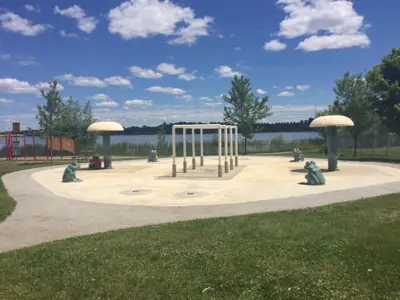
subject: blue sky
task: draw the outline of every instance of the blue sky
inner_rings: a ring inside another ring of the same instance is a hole
[[[378,1],[315,0],[250,0],[246,1],[184,0],[166,2],[155,0],[109,1],[56,1],[19,1],[3,0],[0,4],[0,130],[10,130],[12,121],[20,121],[23,128],[28,126],[36,128],[35,106],[45,102],[38,94],[39,90],[47,87],[46,82],[58,79],[62,86],[62,96],[71,96],[83,103],[90,100],[99,120],[116,120],[126,126],[178,121],[217,121],[222,119],[223,104],[219,96],[229,90],[231,77],[235,74],[243,74],[251,79],[254,92],[261,96],[268,94],[274,115],[267,120],[273,122],[295,121],[313,116],[315,111],[322,109],[333,101],[332,84],[347,71],[361,72],[375,64],[395,46],[400,37],[394,21],[400,8],[400,1],[386,0],[384,5]]]

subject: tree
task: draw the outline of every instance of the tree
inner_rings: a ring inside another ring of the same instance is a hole
[[[164,121],[163,124],[160,125],[159,128],[157,135],[157,150],[161,153],[165,152],[166,154],[168,151],[168,143],[166,137],[166,131],[167,125]]]
[[[41,93],[42,97],[46,99],[46,104],[37,106],[38,112],[36,119],[38,120],[40,128],[50,139],[50,151],[51,165],[52,163],[53,154],[52,147],[52,138],[54,131],[56,123],[57,124],[63,104],[57,88],[58,83],[55,81],[49,83],[50,89],[48,92],[42,90]]]
[[[348,117],[353,120],[355,126],[346,128],[354,140],[354,156],[357,156],[357,142],[360,135],[371,127],[375,120],[375,114],[372,109],[371,104],[371,91],[368,83],[364,78],[362,73],[351,75],[348,71],[342,79],[336,80],[335,83],[334,92],[336,96],[333,107],[338,113]]]
[[[235,76],[231,82],[232,87],[228,94],[223,96],[224,101],[230,106],[224,108],[224,121],[237,126],[239,131],[244,138],[245,142],[245,154],[247,154],[247,140],[253,138],[256,128],[256,124],[267,117],[272,115],[272,114],[268,105],[268,96],[263,97],[261,100],[252,93],[250,80],[244,77]]]
[[[374,66],[372,70],[368,72],[366,78],[372,91],[373,108],[382,119],[382,122],[393,132],[400,134],[400,110],[395,108],[400,105],[400,48],[393,48],[391,53],[383,57],[383,58],[380,64]]]
[[[84,147],[82,148],[92,147],[95,142],[95,134],[86,132],[89,125],[96,121],[96,120],[93,116],[90,102],[87,102],[83,107],[79,102],[75,100],[71,97],[68,98],[65,104],[64,102],[60,112],[60,116],[57,121],[55,128],[58,135],[62,137],[67,137],[73,139],[76,143],[79,148]]]

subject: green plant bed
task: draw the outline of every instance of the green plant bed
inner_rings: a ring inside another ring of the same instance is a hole
[[[175,299],[343,299],[399,299],[400,291],[400,239],[396,238],[400,233],[400,196],[396,194],[343,204],[338,204],[312,209],[235,217],[200,220],[116,231],[54,242],[26,249],[0,254],[0,299],[42,299]]]

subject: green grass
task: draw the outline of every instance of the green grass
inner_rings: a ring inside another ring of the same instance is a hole
[[[22,161],[0,161],[0,222],[4,221],[11,214],[15,207],[16,203],[14,199],[9,196],[7,192],[1,179],[2,176],[8,173],[21,170],[32,168],[49,166],[49,162],[26,162]],[[66,164],[70,162],[64,161],[62,162],[54,162],[54,164]]]
[[[192,221],[117,231],[54,242],[22,250],[0,254],[0,299],[52,299],[175,299],[249,299],[400,299],[400,196],[396,194],[343,204],[337,204],[314,209]]]

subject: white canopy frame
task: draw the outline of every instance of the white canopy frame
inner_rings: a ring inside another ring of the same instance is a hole
[[[196,169],[195,146],[195,131],[200,129],[200,166],[204,166],[204,150],[203,129],[218,129],[218,177],[223,177],[222,158],[222,131],[224,130],[225,159],[224,164],[225,173],[229,173],[229,169],[232,170],[239,165],[238,150],[238,130],[237,126],[224,125],[218,124],[188,124],[186,125],[174,125],[172,131],[172,155],[173,159],[172,170],[172,176],[177,177],[176,158],[176,129],[183,129],[183,172],[186,173],[187,171],[186,130],[191,129],[192,141],[192,169]],[[228,156],[230,156],[230,163],[228,163]],[[232,152],[235,147],[235,154]],[[234,163],[233,156],[235,156],[235,161]],[[233,138],[233,137],[235,137],[235,143]],[[227,144],[229,139],[229,145]]]

